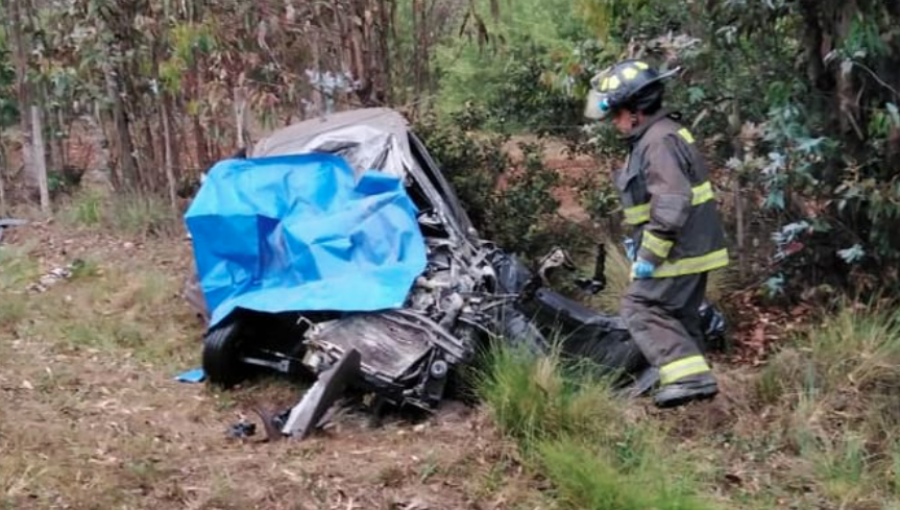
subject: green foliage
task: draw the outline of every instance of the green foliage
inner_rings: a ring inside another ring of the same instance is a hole
[[[611,180],[596,176],[596,171],[587,171],[576,184],[580,203],[594,222],[608,222],[615,221],[615,214],[620,211],[619,194]]]
[[[145,236],[162,236],[171,235],[178,231],[179,225],[179,220],[168,203],[160,197],[149,195],[132,197],[123,197],[113,202],[111,211],[110,222],[113,228],[119,231],[130,235]]]
[[[559,184],[560,178],[557,172],[545,166],[543,160],[543,146],[531,144],[520,144],[524,161],[520,168],[508,178],[505,188],[497,194],[491,211],[492,229],[493,236],[500,245],[511,252],[535,255],[550,247],[539,241],[548,227],[548,222],[558,209],[559,203],[552,193]]]
[[[490,112],[488,126],[512,131],[525,129],[536,132],[564,132],[578,126],[583,105],[563,87],[554,82],[553,67],[562,64],[578,43],[586,39],[589,32],[575,12],[575,4],[564,0],[527,0],[511,3],[505,13],[487,28],[485,21],[489,2],[476,2],[479,7],[475,12],[489,36],[489,45],[480,37],[464,37],[448,39],[438,47],[435,57],[435,65],[439,81],[438,110],[445,115],[459,110],[461,105],[474,104]]]
[[[486,108],[493,123],[492,127],[514,131],[532,132],[541,135],[578,135],[584,107],[582,101],[553,85],[551,73],[547,71],[551,64],[540,57],[548,52],[544,49],[527,43],[510,50],[509,61],[503,80],[496,85],[497,91],[496,96],[486,98]]]
[[[71,204],[63,212],[64,219],[71,224],[87,227],[94,227],[99,225],[103,218],[103,196],[96,193],[86,192],[78,194],[74,197]]]
[[[553,485],[556,500],[565,508],[606,510],[611,509],[705,509],[713,507],[697,499],[692,463],[668,448],[663,436],[653,423],[633,423],[622,414],[623,403],[613,395],[607,380],[593,378],[586,366],[565,365],[558,354],[537,358],[525,353],[497,345],[487,353],[484,368],[477,381],[477,391],[487,404],[501,429],[519,442],[528,462],[536,465]]]
[[[210,21],[199,24],[195,23],[184,23],[173,26],[170,33],[172,52],[171,57],[160,64],[160,76],[165,90],[173,94],[179,91],[184,76],[194,64],[198,55],[207,54],[215,50],[217,46],[216,32]]]
[[[565,508],[597,510],[642,510],[650,508],[661,510],[707,510],[715,507],[698,499],[693,493],[695,489],[688,483],[673,483],[660,473],[649,476],[617,470],[603,452],[593,452],[591,445],[569,441],[548,442],[541,445],[542,461],[549,478],[556,483],[557,499]]]
[[[102,272],[98,263],[91,259],[83,260],[85,259],[75,259],[71,265],[71,280],[89,279],[99,277]]]
[[[18,103],[14,87],[15,81],[15,71],[11,61],[11,56],[6,37],[5,31],[0,30],[0,128],[10,126],[16,123],[19,117]]]
[[[496,346],[486,354],[485,371],[478,376],[477,389],[479,395],[490,407],[497,423],[510,435],[531,444],[535,441],[559,439],[570,436],[598,436],[607,432],[611,434],[618,426],[615,419],[618,403],[611,396],[608,382],[601,380],[579,380],[566,373],[557,354],[547,358],[534,359],[527,353]]]
[[[478,229],[491,230],[490,213],[493,207],[494,194],[500,177],[507,169],[510,163],[503,149],[504,142],[508,140],[508,136],[492,134],[482,135],[470,130],[480,125],[481,113],[476,109],[472,107],[462,111],[451,121],[442,121],[432,114],[425,115],[419,121],[415,130],[422,138],[430,153],[459,196],[462,205]]]
[[[34,258],[29,256],[29,249],[20,247],[0,246],[0,330],[14,326],[28,315],[28,301],[25,295],[27,285],[35,281],[39,275],[37,263]]]
[[[22,291],[23,287],[37,278],[39,270],[35,259],[29,255],[29,249],[25,247],[0,246],[0,291],[9,292]]]
[[[504,143],[509,136],[498,134],[484,134],[464,129],[475,127],[481,120],[480,110],[472,107],[454,116],[451,121],[440,121],[435,115],[425,115],[415,127],[434,158],[451,183],[475,226],[487,238],[495,240],[506,250],[532,257],[539,257],[554,244],[566,244],[570,238],[555,220],[559,203],[553,193],[560,183],[559,174],[543,165],[543,147],[538,144],[519,144],[524,159],[516,169],[505,152]]]

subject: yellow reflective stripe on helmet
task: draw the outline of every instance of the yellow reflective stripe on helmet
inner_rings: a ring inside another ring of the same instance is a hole
[[[660,384],[664,385],[673,383],[690,376],[710,372],[711,369],[702,355],[699,355],[687,357],[664,365],[660,368]]]
[[[640,205],[624,209],[625,223],[631,225],[639,225],[648,222],[650,219],[650,211],[651,207],[649,203]]]
[[[638,69],[634,67],[629,67],[622,70],[622,76],[625,81],[630,81],[637,77],[639,73]]]
[[[660,258],[665,259],[668,257],[670,251],[674,244],[673,242],[662,239],[654,235],[652,232],[646,231],[643,235],[641,246],[642,248],[646,249]]]
[[[649,69],[649,65],[646,63],[642,61],[638,61],[633,64],[641,70],[645,70]]]
[[[649,221],[651,208],[649,203],[626,208],[624,211],[625,219],[625,223],[629,225],[640,225]],[[715,194],[711,182],[707,181],[692,188],[692,206],[698,206],[715,199]]]
[[[616,76],[612,76],[609,78],[608,85],[608,90],[613,91],[611,90],[615,90],[620,86],[621,82],[620,79]]]
[[[600,86],[600,90],[601,92],[605,92],[609,90],[609,78],[607,77],[601,81]]]
[[[653,273],[653,278],[659,278],[674,277],[707,272],[726,267],[729,263],[729,255],[726,247],[699,257],[691,257],[669,262],[663,262]]]
[[[681,128],[678,132],[679,135],[686,141],[690,144],[694,144],[695,143],[695,139],[691,133],[687,128]]]

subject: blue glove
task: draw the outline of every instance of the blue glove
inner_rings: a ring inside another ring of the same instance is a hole
[[[631,261],[636,261],[637,249],[636,251],[634,240],[630,238],[625,238],[624,243],[627,258]]]
[[[643,259],[639,259],[632,265],[632,271],[635,278],[640,279],[651,278],[656,268],[654,264],[650,262]]]

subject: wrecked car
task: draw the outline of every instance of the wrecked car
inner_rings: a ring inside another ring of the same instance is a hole
[[[575,270],[564,249],[553,249],[534,270],[477,233],[451,186],[423,144],[398,112],[381,107],[339,113],[324,119],[307,120],[274,132],[238,157],[224,160],[211,169],[185,217],[191,236],[208,327],[203,344],[203,368],[211,383],[230,388],[258,369],[290,375],[311,375],[317,380],[296,407],[272,420],[282,435],[304,436],[316,427],[329,406],[346,388],[355,387],[375,395],[376,408],[385,405],[433,410],[457,382],[459,368],[472,363],[479,348],[493,337],[538,353],[547,351],[558,334],[564,354],[584,358],[621,374],[626,384],[637,380],[649,388],[647,364],[619,318],[596,312],[548,288],[548,272],[560,269]],[[592,293],[603,289],[603,246],[599,246],[594,274],[579,280]],[[703,313],[710,331],[720,331],[719,316],[710,308]]]

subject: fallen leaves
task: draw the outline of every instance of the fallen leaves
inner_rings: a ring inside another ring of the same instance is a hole
[[[736,316],[733,335],[735,350],[733,361],[754,366],[760,366],[772,351],[774,347],[788,339],[797,331],[807,324],[812,314],[812,308],[803,302],[790,308],[760,303],[756,293],[748,291],[731,296],[737,303],[734,307]]]

